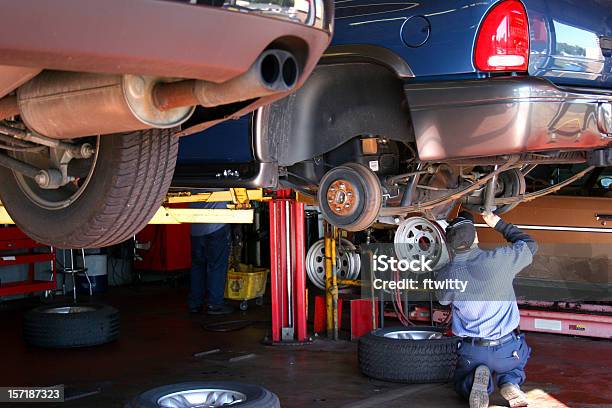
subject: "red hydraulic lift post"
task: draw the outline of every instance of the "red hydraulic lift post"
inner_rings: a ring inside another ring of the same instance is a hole
[[[283,191],[278,193],[276,198],[269,201],[270,219],[271,273],[272,321],[272,343],[297,342],[304,342],[308,340],[306,328],[307,308],[305,277],[304,220],[304,205],[289,197],[291,192]]]
[[[297,333],[297,341],[301,342],[306,340],[307,332],[306,333],[307,313],[305,253],[305,237],[304,204],[293,201],[293,221],[294,229],[295,269],[294,279],[295,285],[295,325]]]

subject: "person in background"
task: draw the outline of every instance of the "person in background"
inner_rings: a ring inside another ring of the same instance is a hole
[[[231,224],[191,224],[192,267],[190,272],[191,282],[189,301],[189,309],[191,313],[201,313],[207,299],[207,315],[222,315],[229,314],[233,311],[232,307],[224,303],[224,296],[231,242]],[[226,209],[228,202],[213,202],[209,203],[191,203],[189,208],[214,209]]]
[[[468,290],[463,293],[448,291],[439,293],[441,305],[452,304],[452,330],[454,335],[460,337],[457,365],[454,376],[454,385],[457,393],[468,400],[471,408],[488,408],[489,396],[494,390],[493,375],[503,397],[509,402],[510,407],[528,407],[528,400],[520,387],[526,379],[525,369],[531,350],[519,328],[520,317],[513,286],[513,280],[519,272],[532,263],[533,257],[537,250],[537,244],[530,236],[491,212],[484,213],[483,218],[487,225],[500,233],[510,244],[487,250],[480,249],[472,215],[463,210],[446,228],[446,238],[453,256],[452,261],[439,272],[437,279],[457,279],[467,282]]]

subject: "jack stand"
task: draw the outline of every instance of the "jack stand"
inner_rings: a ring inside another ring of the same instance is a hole
[[[272,344],[291,344],[308,342],[306,327],[307,313],[307,304],[305,258],[305,249],[304,204],[290,198],[288,193],[279,192],[279,197],[269,201],[270,223],[272,322]]]
[[[62,286],[63,294],[66,295],[66,288],[65,275],[71,275],[72,279],[73,298],[73,302],[77,304],[77,292],[76,277],[79,275],[85,276],[88,286],[90,296],[93,296],[93,289],[86,265],[85,253],[84,249],[76,250],[80,253],[82,260],[82,266],[78,266],[75,262],[74,249],[65,249],[62,251],[63,259],[62,269],[61,267],[57,272],[64,275],[64,280]],[[68,257],[70,261],[70,266],[67,265],[66,256],[66,252],[68,252]]]

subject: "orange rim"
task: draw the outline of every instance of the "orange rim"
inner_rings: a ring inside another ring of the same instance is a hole
[[[355,186],[350,182],[343,179],[339,179],[330,184],[327,191],[327,201],[330,208],[333,213],[339,216],[346,216],[354,212],[357,205],[357,202],[355,190]]]

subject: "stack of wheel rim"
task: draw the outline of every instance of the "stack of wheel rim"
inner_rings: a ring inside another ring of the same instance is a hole
[[[336,266],[338,271],[337,279],[358,279],[361,267],[361,259],[354,244],[347,239],[341,238],[340,242],[340,246],[337,246]],[[325,289],[325,245],[324,240],[319,240],[312,245],[308,251],[306,258],[306,267],[308,278],[314,285],[320,289]]]

